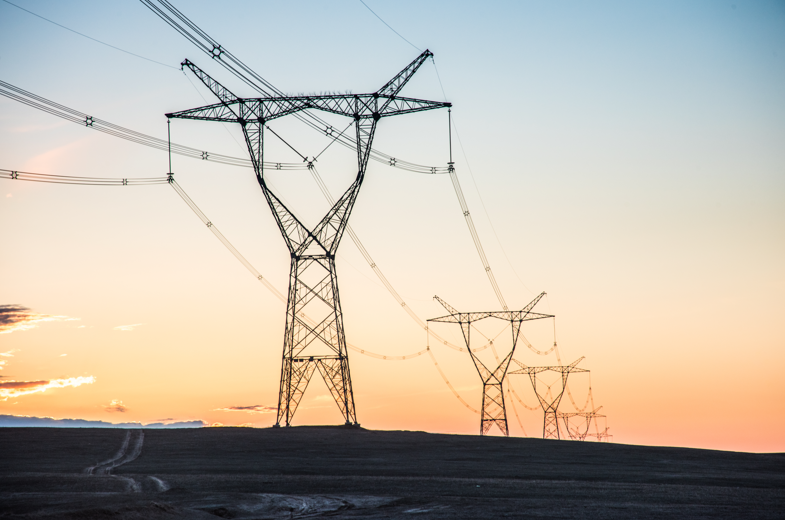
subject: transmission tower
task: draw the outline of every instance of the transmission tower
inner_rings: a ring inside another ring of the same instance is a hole
[[[398,96],[399,92],[432,53],[426,50],[375,93],[363,94],[287,96],[278,94],[255,98],[239,98],[187,59],[183,62],[218,99],[219,103],[168,114],[168,118],[174,118],[237,123],[241,125],[257,179],[290,253],[291,261],[284,343],[276,426],[289,426],[314,372],[318,369],[348,425],[357,425],[335,263],[335,255],[364,178],[378,121],[384,117],[449,107],[451,103],[430,101]],[[354,181],[316,226],[309,230],[272,191],[264,179],[263,140],[265,127],[271,120],[310,109],[318,110],[353,118],[355,125],[358,172]],[[304,319],[307,313],[315,321],[309,322]]]
[[[592,421],[595,421],[599,418],[603,418],[606,416],[598,413],[602,406],[590,412],[557,412],[557,418],[562,420],[568,436],[571,440],[577,440],[584,441],[589,435],[589,431]],[[570,420],[574,418],[583,418],[582,430],[579,425],[570,426]]]
[[[460,324],[468,351],[483,383],[483,395],[480,430],[481,435],[487,434],[491,427],[495,424],[505,436],[509,436],[506,412],[503,393],[503,384],[506,373],[515,350],[522,322],[539,319],[554,317],[550,315],[531,312],[534,307],[546,293],[543,292],[520,311],[502,311],[461,313],[437,296],[433,297],[451,314],[445,316],[428,320],[430,322],[443,322]],[[486,318],[496,318],[510,322],[512,333],[512,347],[509,353],[494,370],[488,369],[477,356],[470,346],[470,332],[473,322],[479,321]]]
[[[577,368],[577,364],[585,358],[583,356],[569,365],[529,367],[518,361],[514,360],[521,368],[510,373],[511,375],[518,374],[528,374],[531,380],[534,391],[539,401],[544,412],[544,417],[543,438],[560,439],[560,435],[558,423],[558,407],[565,391],[569,374],[575,372],[589,372],[587,369]],[[551,386],[548,386],[547,392],[538,392],[537,388],[538,374],[547,371],[557,372],[561,374],[561,389],[557,392],[551,392]]]

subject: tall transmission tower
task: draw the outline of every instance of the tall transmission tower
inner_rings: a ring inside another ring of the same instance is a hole
[[[423,100],[398,96],[400,91],[432,53],[426,50],[376,92],[365,94],[287,96],[279,93],[256,98],[240,98],[187,59],[183,62],[218,99],[218,103],[165,115],[171,118],[237,123],[241,125],[257,179],[290,253],[291,261],[286,320],[276,426],[289,426],[314,372],[319,371],[348,425],[358,425],[351,382],[348,355],[338,288],[335,255],[364,179],[377,123],[384,117],[450,107],[450,103]],[[264,130],[270,121],[287,115],[299,113],[311,109],[318,110],[353,118],[355,127],[358,168],[355,180],[315,227],[309,230],[269,188],[264,176]],[[304,319],[307,313],[314,321],[309,323]]]
[[[529,367],[518,361],[514,360],[521,368],[517,370],[510,372],[510,375],[519,374],[525,374],[529,375],[535,393],[544,412],[543,437],[545,439],[551,438],[556,439],[560,439],[560,435],[558,421],[559,416],[558,411],[558,407],[565,391],[569,374],[575,372],[589,372],[589,370],[577,368],[577,364],[585,358],[583,356],[569,365]],[[561,389],[557,392],[552,392],[550,385],[545,393],[537,390],[538,373],[549,371],[561,373]]]
[[[433,297],[451,314],[445,316],[427,320],[432,322],[460,323],[467,349],[478,372],[483,382],[483,396],[480,429],[481,436],[487,434],[491,427],[495,424],[505,436],[509,435],[503,389],[503,382],[515,350],[520,331],[521,322],[554,317],[550,315],[531,312],[535,306],[546,293],[543,292],[520,311],[498,311],[461,313],[437,296]],[[510,351],[494,370],[490,370],[478,357],[471,347],[470,340],[470,333],[473,322],[479,321],[486,318],[496,318],[510,322],[512,333],[512,347]]]

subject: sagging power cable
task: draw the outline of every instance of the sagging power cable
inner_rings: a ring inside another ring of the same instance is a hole
[[[135,57],[170,68],[177,70],[177,67],[172,66],[123,49],[92,37],[60,24],[22,7],[7,0],[2,0],[6,3],[30,14],[43,20],[83,37],[116,50]]]
[[[0,178],[13,180],[28,181],[44,183],[78,185],[105,186],[132,186],[166,184],[168,181],[168,177],[132,178],[103,178],[55,175],[0,169]]]
[[[352,240],[374,273],[388,291],[398,303],[417,324],[419,326],[444,345],[462,353],[465,349],[449,342],[431,330],[423,320],[411,309],[385,276],[377,264],[371,256],[349,224],[346,224],[346,232]],[[335,204],[335,200],[314,165],[310,169],[312,175],[317,185],[325,198],[331,206]],[[492,340],[491,343],[473,351],[478,353],[492,345]]]
[[[149,147],[164,151],[169,150],[170,143],[166,140],[154,137],[122,127],[101,119],[70,108],[22,89],[4,81],[0,80],[0,95],[82,126]],[[194,159],[205,160],[233,166],[252,168],[252,163],[250,159],[236,157],[205,151],[171,142],[171,152],[176,154]],[[265,162],[265,168],[273,170],[304,170],[307,166],[300,163],[287,163]]]
[[[284,93],[246,65],[177,9],[167,0],[139,0],[149,9],[204,53],[248,86],[268,97],[285,97]],[[449,172],[447,167],[421,165],[402,160],[374,149],[369,153],[372,160],[400,169],[417,173],[432,174],[444,174]],[[332,126],[316,114],[306,110],[294,112],[293,117],[320,133],[330,136],[333,130]],[[335,141],[348,149],[356,150],[356,142],[344,134],[339,134]]]
[[[180,185],[170,176],[168,182],[170,182],[175,191],[208,228],[221,242],[246,268],[255,277],[283,303],[287,302],[286,296],[274,287],[231,243],[218,229],[213,223],[201,210],[192,199],[188,196]],[[375,353],[351,344],[347,342],[347,347],[364,355],[378,359],[385,360],[406,360],[418,357],[425,353],[427,349],[404,355],[393,356]],[[316,322],[303,313],[299,316],[313,326]]]

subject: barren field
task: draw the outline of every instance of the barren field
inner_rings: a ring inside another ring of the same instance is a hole
[[[691,449],[509,438],[448,435],[403,431],[375,431],[337,427],[298,427],[275,429],[218,428],[167,430],[0,428],[0,519],[141,519],[294,518],[328,516],[335,518],[432,518],[436,519],[519,518],[571,518],[612,519],[649,518],[764,519],[785,518],[785,454],[754,454]]]

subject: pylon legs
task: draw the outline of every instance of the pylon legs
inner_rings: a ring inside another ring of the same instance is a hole
[[[506,412],[504,401],[502,383],[484,383],[483,388],[483,399],[481,423],[481,435],[486,435],[494,424],[498,427],[505,436],[509,436]]]
[[[319,370],[347,425],[357,425],[341,309],[338,294],[334,257],[325,255],[309,255],[311,256],[292,257],[288,301],[277,418],[276,424],[290,426],[295,413],[315,370]]]
[[[560,439],[558,423],[557,416],[557,412],[554,410],[547,410],[544,414],[544,420],[543,439]]]

